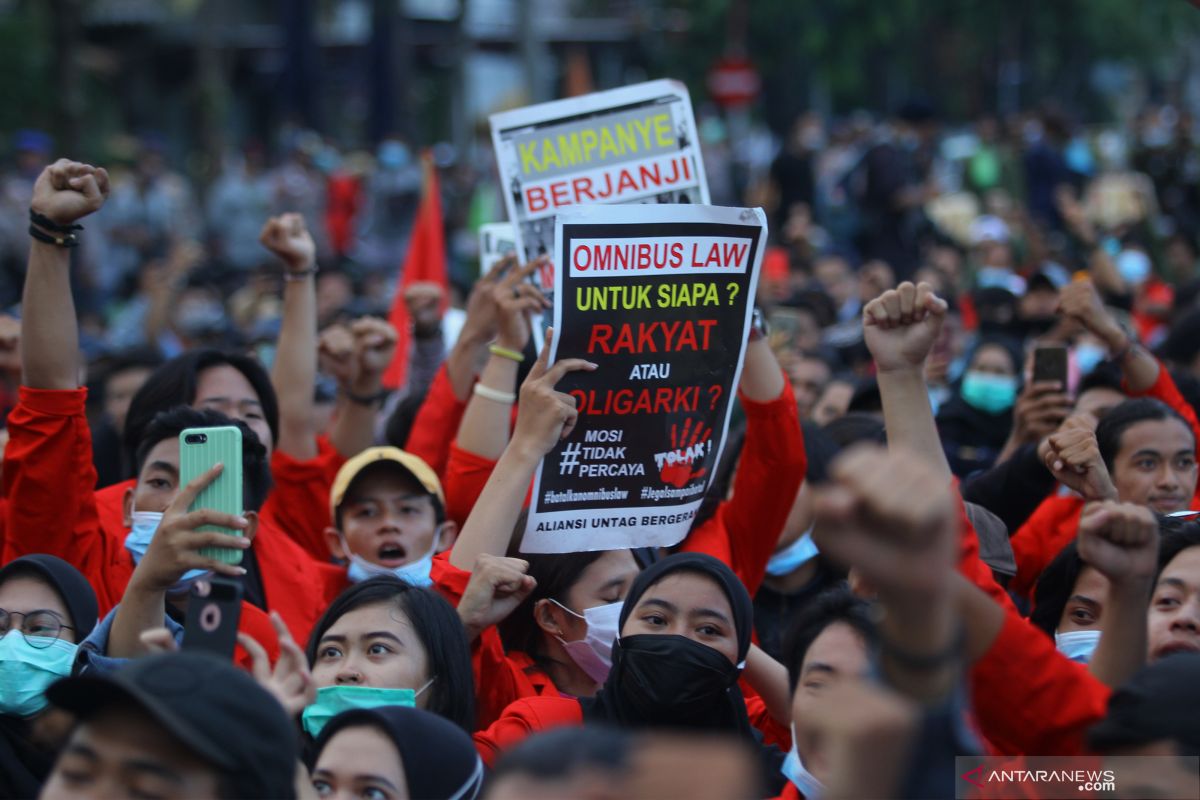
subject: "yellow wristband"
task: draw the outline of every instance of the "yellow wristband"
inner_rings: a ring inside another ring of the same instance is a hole
[[[518,363],[522,363],[525,359],[524,355],[517,351],[495,344],[491,344],[488,349],[491,354],[500,357],[511,360]]]

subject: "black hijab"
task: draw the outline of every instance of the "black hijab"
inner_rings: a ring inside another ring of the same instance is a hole
[[[374,727],[389,737],[399,752],[409,796],[426,800],[472,800],[478,796],[484,776],[483,764],[469,735],[453,723],[435,713],[408,707],[387,706],[368,709],[356,709],[339,714],[325,726],[315,744],[313,764],[314,769],[321,752],[335,734],[346,728],[360,726]]]
[[[81,642],[91,631],[97,622],[98,606],[94,591],[84,576],[70,564],[54,556],[43,554],[32,554],[13,560],[0,569],[0,584],[14,577],[30,575],[43,580],[53,588],[61,598],[71,618],[65,622],[74,628],[76,643]],[[55,755],[30,740],[30,721],[23,718],[0,714],[0,797],[36,797],[53,765]]]
[[[673,727],[696,728],[737,733],[751,739],[755,739],[737,682],[751,643],[753,620],[753,606],[750,596],[736,575],[723,563],[709,555],[697,553],[676,553],[652,564],[636,578],[624,603],[619,621],[619,630],[623,628],[641,598],[649,588],[671,574],[685,572],[702,575],[716,582],[729,600],[738,645],[736,666],[714,650],[694,642],[678,642],[683,637],[663,635],[619,636],[613,647],[613,663],[608,679],[594,698],[580,699],[586,723],[606,723],[628,728],[649,727]],[[690,687],[687,673],[677,671],[681,665],[680,660],[640,652],[644,645],[680,645],[707,663],[697,665],[693,675],[698,685]],[[661,695],[667,692],[681,700],[677,708],[661,702],[647,703],[643,696],[647,690]],[[702,688],[698,684],[700,679],[717,691],[700,694]]]

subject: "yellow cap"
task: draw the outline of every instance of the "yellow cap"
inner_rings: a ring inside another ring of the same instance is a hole
[[[443,507],[445,502],[441,484],[434,470],[419,457],[395,447],[389,446],[380,446],[366,449],[347,461],[339,470],[332,485],[330,497],[331,518],[336,521],[336,512],[352,482],[366,468],[381,461],[389,461],[397,464],[405,470],[428,492],[436,497]]]

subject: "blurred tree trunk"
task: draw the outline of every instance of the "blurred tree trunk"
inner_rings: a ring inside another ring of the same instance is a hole
[[[198,177],[204,187],[210,184],[219,172],[226,143],[225,138],[229,107],[228,83],[221,45],[221,37],[227,29],[227,0],[204,0],[198,12],[196,46],[196,88],[200,152],[202,160]]]
[[[54,106],[54,134],[56,139],[57,153],[70,155],[77,158],[83,156],[80,150],[83,109],[83,95],[79,51],[82,45],[81,0],[50,0],[53,52],[53,83],[56,99]]]

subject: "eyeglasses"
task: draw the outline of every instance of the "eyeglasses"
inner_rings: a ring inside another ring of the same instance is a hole
[[[21,617],[20,632],[27,643],[37,649],[48,648],[59,638],[63,629],[74,630],[72,626],[66,625],[55,612],[47,610],[37,610],[25,613],[0,609],[0,636],[7,635],[13,627],[15,617]]]

